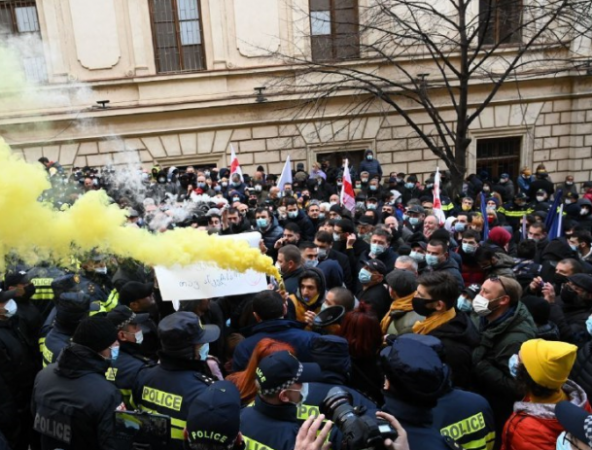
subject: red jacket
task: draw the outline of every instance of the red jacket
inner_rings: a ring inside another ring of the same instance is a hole
[[[557,438],[564,429],[555,417],[555,404],[532,403],[526,400],[514,403],[514,412],[505,424],[502,436],[502,450],[555,450]],[[592,413],[592,409],[589,404],[585,393],[581,387],[569,379],[563,388],[572,403]]]

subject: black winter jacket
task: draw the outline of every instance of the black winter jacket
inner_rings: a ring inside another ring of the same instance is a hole
[[[452,379],[455,386],[468,390],[470,387],[473,349],[479,344],[480,336],[478,331],[466,314],[460,314],[458,313],[452,320],[433,330],[429,334],[441,340],[446,353],[446,362],[450,367],[452,374]]]
[[[105,373],[110,368],[110,363],[97,353],[87,347],[76,344],[72,344],[63,350],[57,362],[48,366],[36,376],[32,404],[32,409],[34,416],[34,429],[41,434],[41,449],[48,450],[58,448],[69,450],[83,449],[88,450],[108,450],[116,448],[114,437],[114,411],[122,404],[122,398],[116,387],[106,380]]]

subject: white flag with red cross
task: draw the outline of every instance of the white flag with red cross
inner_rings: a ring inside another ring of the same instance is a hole
[[[353,187],[350,173],[348,165],[348,159],[345,160],[342,182],[342,186],[340,198],[340,202],[342,206],[353,212],[355,209],[355,193]]]
[[[242,171],[237,157],[235,153],[233,145],[231,143],[231,149],[230,170],[230,174],[231,178],[236,172],[239,176],[241,181],[244,181]]]
[[[433,196],[433,214],[438,218],[440,225],[444,224],[446,219],[444,214],[442,210],[442,206],[440,198],[440,184],[441,180],[439,170],[437,166],[435,177],[434,179]]]

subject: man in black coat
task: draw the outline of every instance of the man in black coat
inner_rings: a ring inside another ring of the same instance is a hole
[[[38,360],[35,350],[35,342],[31,339],[25,323],[17,314],[18,306],[14,299],[18,292],[14,291],[0,291],[0,382],[6,394],[0,396],[0,409],[9,412],[5,420],[0,421],[0,432],[4,434],[9,442],[11,448],[15,450],[27,450],[29,442],[29,433],[31,426],[30,400],[33,383],[38,368]]]
[[[117,388],[104,377],[111,365],[111,361],[117,359],[119,348],[117,341],[117,331],[111,322],[105,317],[95,316],[82,320],[73,337],[73,343],[64,349],[57,362],[48,366],[36,376],[32,402],[32,408],[34,415],[34,428],[41,436],[41,450],[52,450],[56,448],[67,450],[83,449],[88,450],[115,449],[114,430],[114,411],[122,405],[122,398]]]
[[[424,273],[418,280],[417,296],[413,300],[413,308],[416,313],[427,318],[423,321],[414,325],[413,329],[414,333],[434,336],[441,340],[447,355],[447,362],[451,369],[453,382],[455,386],[466,389],[470,388],[470,379],[472,360],[472,351],[479,343],[480,337],[478,331],[466,314],[457,313],[455,306],[460,293],[456,279],[449,272],[443,271]]]

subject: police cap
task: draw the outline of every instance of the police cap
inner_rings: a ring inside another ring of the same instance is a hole
[[[56,307],[57,311],[64,311],[76,313],[83,312],[88,312],[90,308],[90,297],[86,294],[82,292],[64,292],[57,298],[56,303]]]
[[[256,371],[256,377],[260,390],[263,395],[274,395],[296,383],[301,383],[319,381],[321,377],[321,371],[319,365],[315,363],[300,363],[296,357],[287,351],[281,351],[272,354],[262,359]]]
[[[12,286],[16,286],[20,284],[28,284],[29,281],[26,270],[20,270],[18,271],[8,272],[5,276],[5,286],[7,287]]]
[[[164,350],[168,352],[172,352],[183,351],[188,347],[193,345],[209,343],[218,339],[221,331],[217,325],[202,325],[198,316],[192,312],[182,311],[171,314],[160,321],[158,328],[158,334]]]
[[[194,400],[189,409],[187,420],[187,430],[188,440],[192,443],[203,443],[222,444],[226,447],[234,441],[239,434],[241,404],[240,393],[234,384],[230,381],[222,380],[211,385]]]
[[[153,283],[142,283],[134,281],[129,281],[123,285],[119,291],[119,300],[120,304],[128,305],[132,302],[134,302],[150,296],[153,292],[154,287]]]
[[[140,324],[146,322],[149,318],[149,314],[145,313],[135,314],[128,306],[122,305],[117,305],[114,309],[107,313],[107,317],[119,331],[129,324]]]

